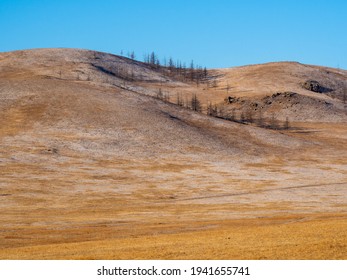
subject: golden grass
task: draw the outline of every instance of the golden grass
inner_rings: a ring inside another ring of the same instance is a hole
[[[284,66],[291,71],[305,71],[306,67],[290,63],[251,67],[249,72],[239,68],[235,70],[215,70],[226,75],[218,78],[218,87],[210,88],[172,81],[162,84],[161,74],[152,72],[149,81],[133,82],[140,93],[124,90],[118,79],[97,71],[88,63],[67,63],[64,58],[69,56],[71,61],[87,54],[79,51],[50,50],[47,54],[57,53],[63,60],[40,57],[41,50],[29,59],[45,66],[18,62],[16,55],[1,62],[5,72],[0,74],[0,97],[4,100],[0,106],[0,259],[301,259],[346,259],[346,156],[347,136],[345,123],[292,123],[293,129],[286,131],[273,131],[212,118],[145,96],[155,94],[159,87],[170,94],[173,103],[177,93],[188,99],[196,92],[204,106],[209,102],[221,104],[227,95],[249,98],[268,95],[279,90],[278,81],[292,85],[284,90],[299,90],[300,82],[281,74]],[[225,87],[228,82],[233,87],[228,94]],[[83,72],[82,76],[76,76],[76,69]]]
[[[224,222],[217,227],[210,228],[201,224],[202,228],[187,232],[162,233],[156,235],[148,234],[131,237],[125,237],[84,242],[64,242],[55,244],[21,247],[0,250],[0,259],[141,259],[347,259],[347,217],[336,217],[307,220],[303,217],[291,217],[286,220],[280,219],[243,220]]]

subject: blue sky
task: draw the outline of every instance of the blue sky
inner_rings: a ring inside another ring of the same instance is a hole
[[[264,0],[260,1],[250,0],[165,0],[127,0],[101,0],[97,1],[85,0],[40,0],[0,0],[0,51],[9,51],[22,49],[60,47],[91,49],[118,54],[122,51],[134,51],[138,59],[142,60],[145,53],[155,51],[161,58],[170,56],[188,63],[192,60],[196,63],[209,68],[227,67],[275,61],[298,61],[303,63],[336,67],[347,69],[347,1],[343,0],[291,0]]]

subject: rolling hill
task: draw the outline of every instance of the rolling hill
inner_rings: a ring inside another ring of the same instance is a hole
[[[158,67],[123,57],[94,51],[71,49],[35,49],[0,54],[0,259],[122,259],[145,258],[176,259],[237,259],[346,258],[347,246],[347,181],[346,148],[347,142],[345,94],[347,71],[290,62],[282,62],[225,69],[211,69],[199,83],[174,74],[168,68]],[[201,113],[187,108],[193,95],[201,102]],[[305,88],[308,81],[319,82],[318,92]],[[216,114],[206,114],[209,104],[216,109]],[[177,98],[184,101],[178,106]]]

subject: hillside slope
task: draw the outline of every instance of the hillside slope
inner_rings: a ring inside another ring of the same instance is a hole
[[[117,56],[92,51],[69,49],[40,49],[0,54],[0,258],[130,258],[125,252],[132,252],[132,258],[201,258],[205,246],[186,246],[192,242],[204,242],[211,236],[207,258],[294,258],[311,258],[313,253],[318,258],[346,258],[346,235],[336,233],[346,226],[347,169],[346,158],[347,133],[342,113],[334,109],[328,123],[317,121],[296,123],[290,130],[273,130],[216,118],[155,98],[159,89],[170,94],[172,103],[178,91],[189,96],[196,93],[205,105],[209,99],[224,106],[233,106],[224,103],[225,93],[223,83],[235,76],[229,76],[232,70],[211,70],[209,80],[216,79],[216,71],[226,72],[218,77],[219,84],[214,88],[177,79],[145,64]],[[287,235],[307,227],[326,235],[326,238],[312,238],[314,231],[303,230],[299,239],[291,241],[301,246],[288,246],[282,242]],[[262,240],[266,240],[261,254],[253,248],[241,246],[252,233],[262,232],[261,239],[252,241],[262,247]],[[225,235],[232,236],[239,246],[238,255],[230,255],[228,247],[222,246]],[[316,98],[314,93],[301,91],[297,84],[287,82],[289,88],[304,98]],[[326,244],[333,236],[337,237],[333,253]],[[270,88],[260,97],[266,98]],[[163,244],[163,250],[158,250],[158,244]],[[258,79],[264,83],[270,81],[263,78]],[[248,91],[246,98],[253,98]]]
[[[259,118],[261,114],[264,118],[274,116],[280,120],[285,120],[287,117],[293,121],[328,122],[346,122],[347,118],[347,109],[346,105],[347,93],[347,71],[339,69],[325,67],[306,65],[294,62],[280,62],[258,65],[254,65],[217,70],[217,74],[220,75],[218,90],[226,93],[226,95],[235,98],[231,104],[224,105],[223,110],[229,115],[233,109],[239,116],[242,112],[246,113],[252,111],[255,118]],[[318,82],[320,89],[317,93],[304,86],[304,84],[311,81]]]

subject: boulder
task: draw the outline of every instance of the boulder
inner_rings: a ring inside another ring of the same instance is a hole
[[[308,80],[304,82],[303,87],[304,88],[310,91],[316,92],[318,93],[322,93],[324,91],[324,87],[321,86],[318,81],[312,80]]]

